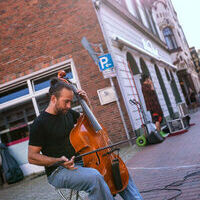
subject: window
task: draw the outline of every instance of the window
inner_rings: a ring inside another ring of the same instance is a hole
[[[48,94],[48,90],[50,85],[50,79],[57,76],[58,71],[63,70],[66,72],[65,78],[69,79],[73,84],[78,85],[78,82],[75,75],[76,75],[75,70],[69,63],[67,63],[55,69],[50,67],[49,69],[40,73],[38,70],[38,74],[24,81],[23,85],[19,85],[19,86],[0,93],[0,140],[9,146],[28,140],[29,126],[38,114],[46,108],[49,102]],[[74,98],[72,105],[73,109],[78,110],[76,111],[83,112],[76,98]]]
[[[136,6],[133,0],[126,0],[126,4],[129,11],[133,16],[138,18],[136,7]]]
[[[28,95],[29,93],[27,85],[22,85],[24,86],[21,86],[17,88],[11,90],[4,93],[0,94],[0,104],[3,103],[4,103],[11,100],[16,99],[23,96]]]
[[[54,73],[48,76],[46,76],[42,78],[37,79],[32,81],[33,82],[34,90],[37,91],[41,90],[45,88],[48,88],[50,85],[50,79],[53,77],[57,77],[57,73],[58,72]],[[73,75],[70,68],[69,68],[65,70],[66,74],[67,75],[63,78],[66,78],[70,80],[74,79],[73,78]]]
[[[29,126],[32,122],[36,116],[33,105],[31,100],[28,101],[18,105],[13,108],[13,107],[6,109],[1,112],[0,125],[0,135],[1,141],[9,146],[28,140],[29,132]]]
[[[50,79],[47,77],[43,78],[38,80],[36,80],[32,83],[34,83],[34,87],[35,91],[38,91],[45,88],[49,87],[50,83]]]
[[[140,74],[140,71],[135,60],[131,54],[131,53],[128,52],[126,56],[127,57],[127,61],[130,66],[131,70],[133,74],[133,75]]]
[[[170,27],[167,27],[163,29],[163,34],[167,45],[170,50],[177,49],[177,46],[175,38],[173,33]]]
[[[151,30],[153,34],[159,36],[156,26],[155,21],[154,23],[154,19],[152,15],[151,10],[150,11],[147,7],[146,9],[146,13],[148,17],[149,22]]]
[[[136,0],[138,11],[139,9],[139,13],[143,24],[148,28],[150,28],[149,25],[148,20],[146,15],[144,6],[143,5],[140,0]]]

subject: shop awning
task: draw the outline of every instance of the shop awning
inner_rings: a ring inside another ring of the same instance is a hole
[[[122,45],[124,45],[128,47],[132,48],[156,60],[159,62],[161,62],[169,66],[173,69],[176,69],[177,71],[177,67],[174,65],[166,61],[159,57],[157,57],[144,49],[143,49],[140,47],[134,44],[127,40],[126,40],[120,36],[113,35],[112,37],[113,41],[115,41]]]

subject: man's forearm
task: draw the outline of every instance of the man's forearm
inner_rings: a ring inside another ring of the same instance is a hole
[[[61,158],[58,158],[50,157],[40,154],[35,154],[37,153],[29,155],[28,159],[30,164],[33,164],[43,166],[49,166],[55,163],[56,162],[61,160]]]

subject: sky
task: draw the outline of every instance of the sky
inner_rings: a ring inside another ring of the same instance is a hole
[[[200,0],[171,0],[178,17],[179,22],[182,27],[183,30],[187,41],[190,47],[194,46],[196,49],[196,50],[200,49],[200,6]]]

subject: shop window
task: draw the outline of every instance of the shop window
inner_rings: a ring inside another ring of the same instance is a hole
[[[167,27],[163,29],[163,34],[167,45],[170,50],[177,49],[177,46],[174,34],[173,33],[171,28],[169,27]]]
[[[140,65],[142,70],[142,74],[146,75],[147,76],[151,77],[150,74],[150,73],[146,64],[144,60],[142,59],[144,58],[140,58]]]
[[[176,81],[175,81],[173,73],[170,71],[171,79],[171,86],[173,93],[175,97],[176,103],[178,103],[182,102],[181,97],[179,91],[177,87]]]
[[[165,73],[168,81],[171,81],[171,79],[167,70],[165,68]]]
[[[29,91],[27,85],[22,85],[24,86],[21,86],[17,88],[10,90],[0,94],[0,103],[4,103],[11,100],[16,99],[18,98],[29,94]]]
[[[160,71],[160,70],[156,64],[155,66],[155,68],[156,74],[161,88],[166,104],[171,118],[172,117],[173,119],[174,115],[174,114],[171,102],[167,91],[166,86],[162,77],[162,75]]]
[[[29,101],[14,107],[14,108],[5,109],[1,114],[2,116],[0,119],[0,131],[1,141],[8,146],[19,143],[23,141],[28,140],[29,130],[29,126],[32,122],[36,116],[35,113],[33,106],[31,101]]]
[[[128,52],[127,55],[127,61],[130,66],[131,70],[134,76],[135,75],[140,73],[140,72],[137,64],[135,60],[132,55]]]
[[[29,136],[28,138],[29,134],[28,127],[26,126],[27,127],[18,128],[20,129],[13,130],[9,132],[10,136],[10,141],[6,140],[8,141],[4,141],[4,138],[2,138],[2,142],[6,142],[7,146],[10,146],[24,141],[28,140]],[[6,136],[5,139],[8,139]]]
[[[1,114],[0,119],[0,132],[6,129],[6,126],[5,125],[3,116]]]

